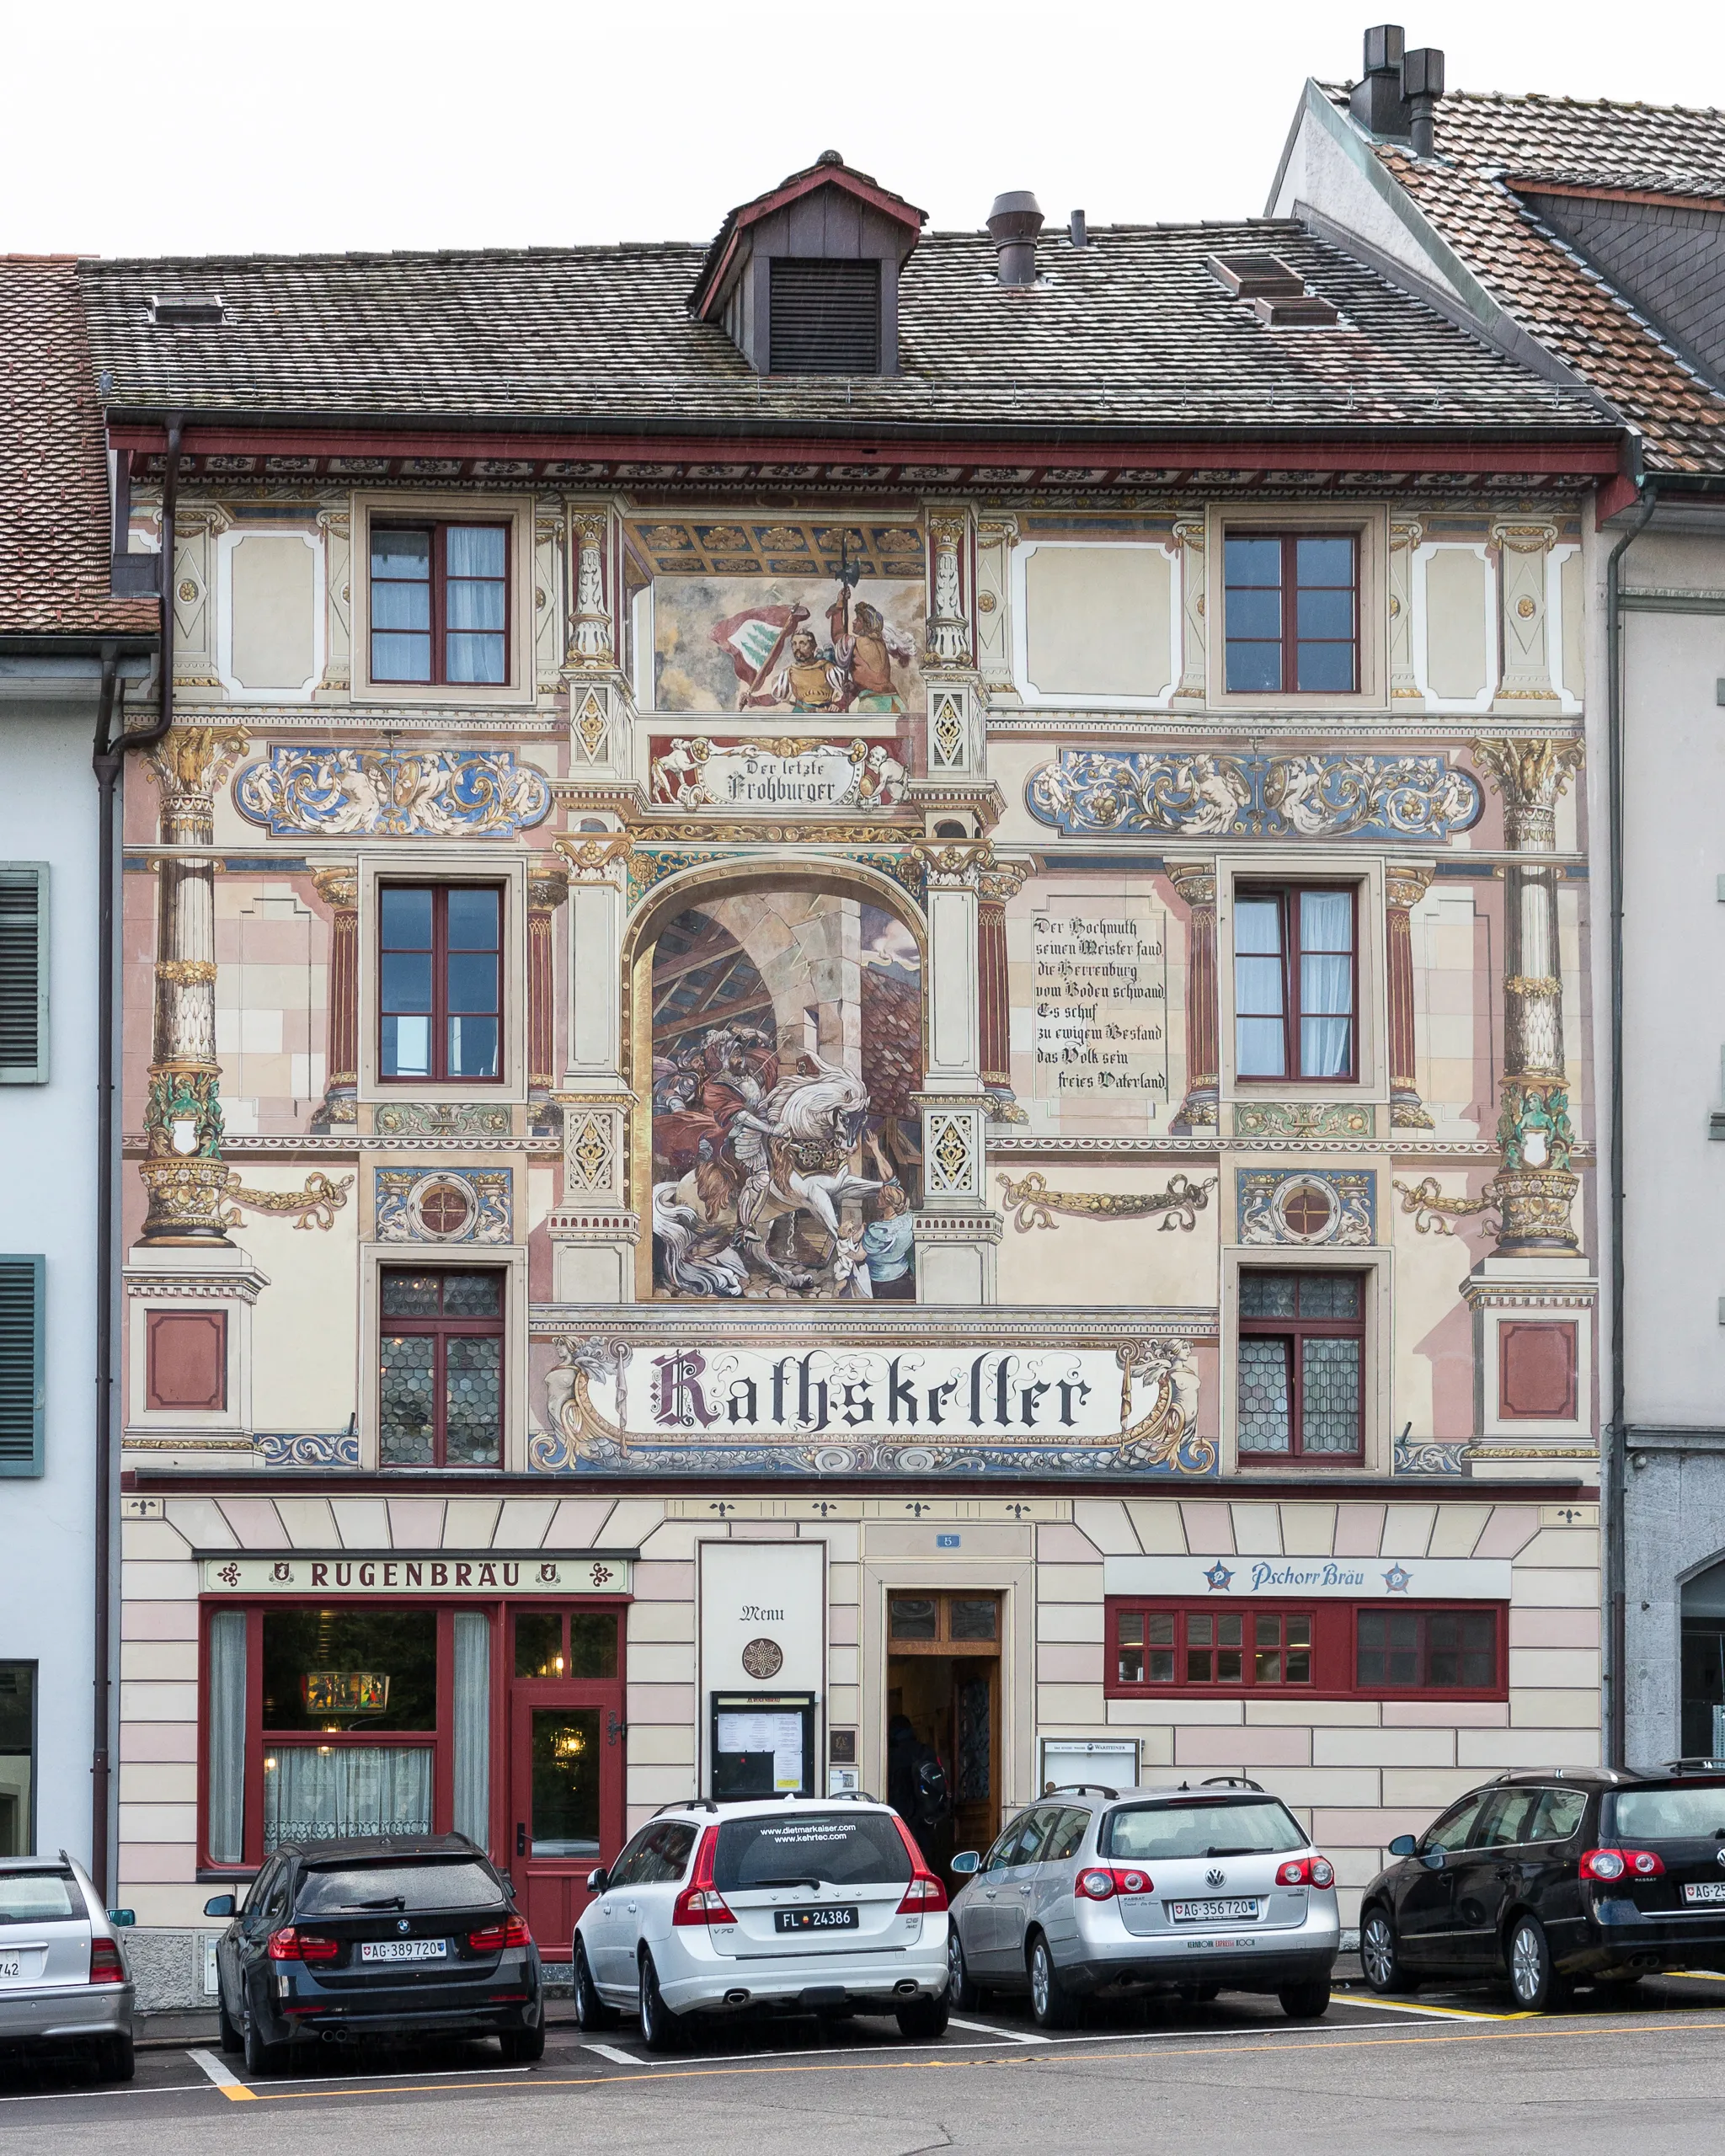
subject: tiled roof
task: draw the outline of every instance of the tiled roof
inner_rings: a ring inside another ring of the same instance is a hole
[[[0,637],[155,632],[158,617],[155,601],[113,598],[109,593],[110,528],[104,431],[88,346],[74,259],[0,257]]]
[[[898,377],[757,377],[718,326],[691,320],[686,304],[704,250],[681,245],[87,264],[82,272],[97,364],[110,372],[116,409],[533,423],[840,430],[863,425],[1126,430],[1235,425],[1533,430],[1571,432],[1608,424],[1586,399],[1552,388],[1293,221],[1102,229],[1086,249],[1044,236],[1039,290],[1001,290],[993,244],[984,234],[931,235],[911,255],[900,279]],[[1338,328],[1268,329],[1204,268],[1208,253],[1273,248],[1343,312]],[[219,327],[157,327],[147,305],[151,293],[225,301],[228,319]]]
[[[1710,473],[1725,471],[1725,400],[1690,368],[1654,324],[1560,238],[1519,193],[1541,184],[1682,195],[1717,204],[1725,198],[1725,112],[1549,98],[1453,93],[1437,104],[1436,157],[1423,163],[1396,143],[1377,142],[1375,153],[1442,237],[1513,318],[1642,431],[1648,468]],[[1347,89],[1326,84],[1326,94],[1345,109]]]

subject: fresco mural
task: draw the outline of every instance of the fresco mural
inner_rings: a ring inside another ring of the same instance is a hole
[[[653,960],[652,1206],[655,1294],[675,1299],[915,1299],[912,1214],[921,1194],[918,1120],[912,1097],[921,1080],[921,951],[910,929],[890,912],[843,894],[804,889],[768,889],[709,900],[676,918],[660,935]]]
[[[888,717],[922,711],[926,701],[919,663],[925,635],[925,593],[921,579],[867,577],[860,563],[846,561],[830,579],[693,577],[660,579],[654,582],[654,706],[660,711],[771,712]]]

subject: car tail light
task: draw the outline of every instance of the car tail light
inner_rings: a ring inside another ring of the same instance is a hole
[[[126,1972],[117,1945],[111,1940],[97,1938],[92,1941],[89,1979],[90,1983],[125,1983],[127,1980]]]
[[[1582,1879],[1610,1883],[1625,1877],[1649,1878],[1663,1876],[1665,1868],[1663,1860],[1655,1852],[1605,1848],[1585,1851],[1579,1862],[1579,1874]]]
[[[267,1950],[270,1959],[279,1961],[298,1961],[306,1963],[321,1963],[334,1961],[340,1951],[339,1943],[334,1939],[304,1934],[291,1925],[273,1932],[269,1938]]]
[[[694,1926],[735,1923],[736,1919],[713,1884],[717,1829],[710,1828],[703,1829],[689,1885],[676,1897],[671,1920],[676,1926]]]
[[[948,1906],[948,1897],[943,1883],[931,1870],[905,1822],[895,1813],[894,1822],[912,1862],[912,1876],[900,1904],[899,1913],[911,1915],[938,1913]]]
[[[1138,1895],[1153,1892],[1153,1880],[1148,1873],[1139,1867],[1092,1865],[1081,1870],[1075,1881],[1075,1897],[1100,1902],[1121,1895]]]
[[[525,1920],[518,1914],[511,1914],[505,1923],[487,1927],[470,1933],[467,1942],[470,1950],[480,1953],[494,1953],[511,1948],[529,1946],[532,1944],[531,1935]]]
[[[1334,1884],[1335,1871],[1327,1860],[1322,1855],[1290,1860],[1279,1867],[1276,1876],[1277,1884],[1285,1886],[1310,1885],[1323,1890]]]

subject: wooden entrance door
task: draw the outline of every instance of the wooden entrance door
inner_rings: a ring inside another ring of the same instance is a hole
[[[905,1714],[919,1740],[933,1746],[946,1771],[953,1809],[949,1817],[921,1836],[932,1860],[943,1867],[959,1849],[987,1847],[998,1828],[1000,1802],[1001,1598],[993,1593],[891,1590],[888,1598],[888,1717]]]
[[[620,1610],[548,1610],[538,1607],[511,1612],[513,1675],[510,1693],[508,1863],[521,1910],[547,1957],[564,1959],[571,1951],[574,1923],[590,1897],[585,1882],[590,1871],[617,1856],[624,1837],[624,1700],[620,1664]]]

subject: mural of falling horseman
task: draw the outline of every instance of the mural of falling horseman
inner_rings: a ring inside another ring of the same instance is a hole
[[[685,911],[660,932],[653,956],[653,1223],[655,1294],[676,1299],[915,1299],[912,1215],[921,1194],[915,1091],[921,1081],[921,960],[915,935],[896,915],[847,893],[778,885],[715,899]]]
[[[919,662],[926,629],[921,580],[862,577],[849,563],[832,582],[783,579],[660,578],[654,585],[655,707],[660,711],[802,713],[828,718],[900,716],[921,712],[926,702]]]

